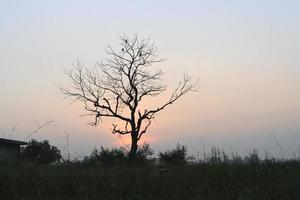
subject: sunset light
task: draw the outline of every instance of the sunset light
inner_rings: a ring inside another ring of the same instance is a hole
[[[29,0],[0,0],[0,199],[112,199],[237,199],[300,199],[300,164],[300,0],[214,0],[210,1],[198,0],[153,0],[149,1],[125,0],[98,1],[56,0],[47,1]]]

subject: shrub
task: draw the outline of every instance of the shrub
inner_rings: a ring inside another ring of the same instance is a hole
[[[122,147],[120,148],[116,148],[108,149],[110,148],[105,148],[101,146],[100,149],[96,149],[96,148],[91,152],[90,156],[85,156],[83,160],[82,159],[82,164],[87,165],[106,165],[123,164],[127,163],[128,159],[128,155],[126,149]],[[136,157],[134,164],[146,164],[154,160],[150,157],[155,154],[148,143],[144,143],[144,144],[140,146],[137,152]]]
[[[105,165],[118,164],[124,163],[126,160],[126,154],[124,149],[122,148],[117,149],[117,148],[108,149],[101,146],[100,150],[99,150],[95,148],[91,153],[91,154],[89,158],[85,158],[87,159],[93,164],[101,164]]]
[[[136,163],[139,164],[145,164],[153,162],[154,160],[151,156],[155,155],[154,154],[154,151],[153,151],[148,143],[144,143],[144,144],[140,146],[137,152],[136,159]]]
[[[39,142],[33,139],[27,144],[29,145],[26,146],[21,148],[21,159],[24,161],[28,162],[32,162],[36,164],[48,164],[52,162],[59,161],[61,158],[61,154],[60,150],[56,147],[49,144],[49,141],[46,140]]]
[[[181,145],[178,143],[176,147],[176,148],[169,150],[163,151],[165,152],[160,152],[158,156],[159,156],[159,160],[161,163],[170,164],[186,164],[187,148],[185,145]]]

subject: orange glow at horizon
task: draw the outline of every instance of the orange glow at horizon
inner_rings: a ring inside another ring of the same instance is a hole
[[[117,140],[116,138],[115,144],[121,147],[130,147],[131,143],[131,139],[130,135],[117,135]],[[151,133],[146,133],[148,134],[143,135],[140,140],[139,143],[139,145],[141,145],[145,143],[149,143],[154,144],[152,143],[156,141],[156,138],[153,136],[151,136]]]

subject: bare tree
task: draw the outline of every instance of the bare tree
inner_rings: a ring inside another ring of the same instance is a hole
[[[168,101],[153,109],[145,109],[141,107],[143,100],[147,97],[154,97],[166,91],[166,86],[161,84],[161,79],[164,73],[160,70],[151,70],[152,65],[162,61],[157,54],[157,48],[151,44],[149,40],[139,40],[137,37],[131,38],[124,36],[120,38],[120,49],[116,50],[109,46],[106,50],[107,57],[103,62],[99,63],[92,69],[84,67],[79,61],[74,65],[72,69],[66,72],[68,77],[71,81],[70,87],[60,87],[61,91],[65,96],[74,98],[74,101],[79,101],[83,102],[86,111],[88,111],[88,115],[95,116],[91,125],[97,125],[100,119],[107,117],[116,119],[119,123],[113,124],[112,133],[124,135],[131,134],[131,147],[129,157],[134,158],[138,148],[138,142],[147,131],[156,114],[170,105],[189,92],[197,90],[198,82],[191,79],[188,75],[184,75],[183,81],[180,82],[178,86],[173,92]]]

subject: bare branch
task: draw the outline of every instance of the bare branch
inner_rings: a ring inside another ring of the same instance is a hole
[[[164,104],[156,109],[148,111],[145,111],[144,116],[143,114],[142,118],[146,118],[150,117],[151,118],[157,113],[175,102],[184,95],[188,93],[189,92],[195,92],[199,90],[199,84],[198,79],[195,81],[193,83],[191,78],[188,74],[184,74],[183,81],[179,83],[177,88],[174,90],[169,100]]]
[[[70,87],[60,87],[61,92],[64,94],[65,98],[72,98],[74,102],[78,101],[83,103],[84,108],[87,112],[84,116],[93,116],[94,120],[89,124],[95,126],[104,118],[113,118],[126,125],[120,128],[117,124],[113,124],[112,133],[116,133],[122,135],[131,134],[133,144],[132,148],[136,151],[137,143],[146,132],[150,126],[152,121],[157,113],[175,102],[187,93],[198,90],[198,80],[192,81],[191,77],[186,74],[173,92],[168,101],[155,109],[146,109],[142,114],[141,109],[144,97],[154,97],[166,91],[166,86],[161,83],[164,73],[159,69],[154,70],[153,65],[163,60],[158,57],[157,49],[148,39],[144,40],[139,40],[136,36],[131,38],[120,36],[120,47],[117,49],[110,46],[105,50],[107,56],[103,61],[98,63],[92,68],[88,68],[78,61],[74,64],[72,69],[65,72],[70,81]]]

